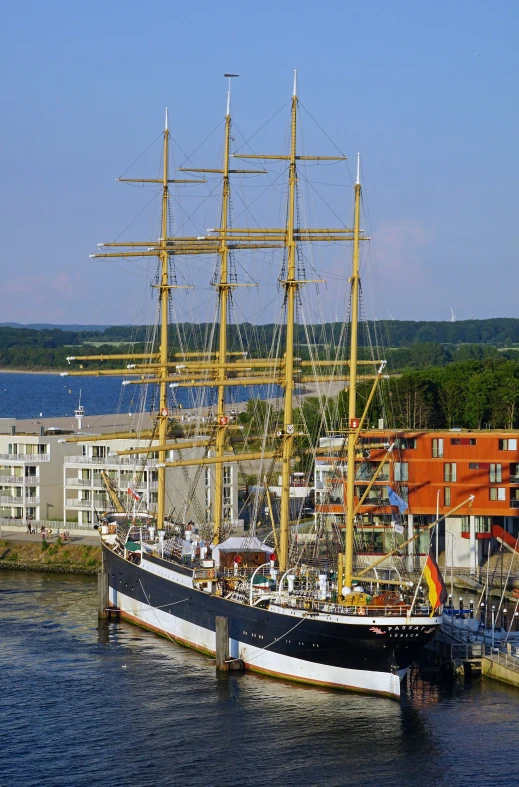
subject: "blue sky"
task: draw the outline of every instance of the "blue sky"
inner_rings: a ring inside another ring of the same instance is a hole
[[[160,164],[160,139],[132,168],[132,164],[161,133],[164,106],[169,106],[177,167],[188,153],[196,166],[215,166],[220,155],[226,84],[222,76],[226,70],[241,74],[232,86],[235,148],[260,129],[251,143],[257,152],[281,152],[285,150],[293,69],[298,68],[304,152],[333,155],[331,140],[350,158],[349,167],[311,169],[305,182],[310,201],[304,210],[308,221],[331,220],[326,205],[346,221],[351,212],[351,172],[356,151],[362,151],[366,227],[374,241],[364,259],[366,310],[371,316],[407,319],[450,319],[451,305],[458,319],[518,315],[517,229],[519,4],[515,2],[373,0],[369,2],[292,0],[177,4],[169,2],[33,2],[4,4],[1,48],[3,121],[0,127],[3,302],[0,321],[75,323],[138,323],[151,318],[153,309],[146,280],[154,266],[108,265],[87,257],[103,239],[156,237],[156,203],[151,192],[114,183],[127,168],[133,176],[155,176]],[[236,292],[237,317],[266,322],[278,314],[277,261],[262,260],[237,261],[239,277],[270,285]],[[308,320],[321,308],[324,317],[342,315],[349,253],[335,251],[306,262],[321,276],[333,276],[320,291],[321,306],[308,294]],[[210,280],[213,261],[179,262],[179,278],[200,288],[178,294],[178,316],[205,319],[212,314]],[[254,218],[281,216],[283,191],[256,201]],[[217,201],[200,194],[195,226],[215,224]],[[252,201],[260,188],[249,179],[234,201],[235,210]],[[197,193],[185,191],[187,204],[195,204]],[[328,136],[323,136],[311,118],[316,118]]]

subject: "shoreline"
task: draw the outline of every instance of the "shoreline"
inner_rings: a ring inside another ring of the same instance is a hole
[[[7,369],[0,369],[0,374],[30,374],[45,375],[47,374],[60,375],[63,370],[49,369],[48,370],[42,369],[33,370],[21,369],[14,369],[11,368]]]
[[[65,574],[86,575],[94,576],[98,574],[99,570],[97,567],[89,568],[74,567],[66,565],[39,563],[21,563],[10,561],[0,560],[0,571],[23,571],[49,573]]]
[[[96,575],[99,571],[102,563],[101,550],[100,546],[84,545],[62,542],[59,538],[54,541],[46,542],[11,539],[0,539],[0,571],[22,571],[67,574]]]

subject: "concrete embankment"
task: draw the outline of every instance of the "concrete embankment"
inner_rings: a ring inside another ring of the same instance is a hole
[[[46,541],[32,542],[25,540],[3,539],[0,542],[0,570],[16,570],[79,574],[97,574],[101,564],[101,546],[89,544],[73,544],[56,539],[51,543]]]
[[[512,657],[502,653],[496,653],[494,656],[482,658],[482,669],[483,675],[490,678],[519,688],[519,665],[516,657]]]

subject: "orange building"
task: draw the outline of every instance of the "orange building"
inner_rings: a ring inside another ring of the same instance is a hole
[[[446,549],[446,562],[476,571],[495,539],[512,543],[519,531],[519,461],[518,434],[508,431],[467,431],[458,429],[441,431],[409,431],[371,430],[362,434],[361,445],[364,456],[356,461],[355,499],[357,504],[390,447],[394,446],[360,509],[356,531],[361,553],[375,555],[388,551],[394,545],[396,532],[400,543],[435,520],[437,509],[441,516],[473,496],[473,503],[464,505],[443,523],[439,530],[441,552]],[[346,461],[333,451],[343,445],[343,438],[322,438],[322,447],[330,447],[327,457],[318,456],[315,467],[316,512],[329,522],[342,525],[344,513]],[[404,516],[388,504],[388,485],[409,504]],[[431,536],[430,531],[416,539],[409,554],[427,554]]]

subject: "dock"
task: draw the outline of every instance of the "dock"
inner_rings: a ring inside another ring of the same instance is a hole
[[[451,675],[463,676],[467,679],[476,678],[481,676],[502,682],[519,688],[519,646],[511,641],[493,645],[477,639],[477,633],[468,629],[459,629],[452,625],[444,624],[438,634],[425,648],[421,670],[424,674]]]
[[[505,652],[496,648],[492,650],[489,646],[485,647],[486,653],[482,662],[483,675],[487,677],[519,688],[519,648],[509,643]]]

